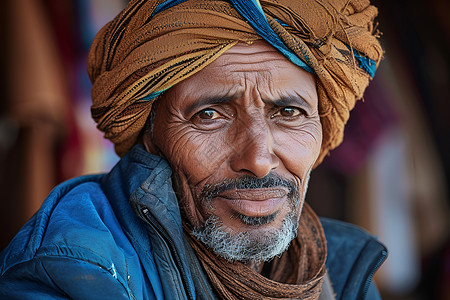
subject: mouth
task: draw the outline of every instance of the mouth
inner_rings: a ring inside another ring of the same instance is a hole
[[[259,223],[264,224],[271,222],[275,219],[278,212],[286,202],[289,190],[280,186],[275,188],[249,189],[236,189],[225,191],[212,198],[216,205],[224,206],[235,215],[236,215],[245,223],[250,225]]]

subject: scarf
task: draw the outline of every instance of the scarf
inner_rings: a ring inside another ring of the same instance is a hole
[[[137,142],[149,116],[152,102],[167,89],[202,69],[238,42],[250,44],[257,39],[264,39],[298,66],[316,75],[317,89],[319,97],[319,109],[323,133],[322,147],[316,165],[320,163],[327,153],[341,143],[345,124],[356,100],[361,98],[382,57],[382,49],[377,39],[378,35],[373,22],[378,10],[366,0],[312,0],[308,1],[288,0],[231,0],[227,1],[211,0],[131,0],[124,10],[113,20],[103,27],[94,40],[89,54],[88,71],[93,85],[91,93],[93,102],[91,113],[99,129],[114,143],[116,151],[121,157]]]
[[[242,263],[236,262],[230,262],[216,255],[194,237],[187,233],[188,239],[217,293],[223,299],[252,299],[256,300],[263,299],[292,299],[317,300],[321,292],[323,279],[326,271],[325,267],[326,253],[326,239],[320,221],[311,208],[305,203],[300,219],[298,234],[291,244],[288,250],[272,260],[264,264],[263,269],[266,276],[260,274]],[[189,232],[186,225],[184,227],[185,231]]]

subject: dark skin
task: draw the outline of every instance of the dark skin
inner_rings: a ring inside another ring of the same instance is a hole
[[[259,189],[227,191],[215,197],[208,204],[201,200],[201,190],[206,185],[213,185],[229,178],[237,178],[247,175],[261,178],[272,173],[297,182],[302,198],[307,184],[306,180],[319,154],[322,137],[322,131],[318,109],[318,98],[314,76],[291,63],[281,54],[265,42],[257,41],[253,45],[237,44],[202,70],[168,90],[159,100],[154,122],[153,137],[144,136],[144,144],[150,152],[164,156],[171,164],[175,177],[174,188],[179,195],[180,205],[192,227],[200,227],[211,214],[217,216],[229,232],[251,231],[256,236],[268,231],[280,228],[283,219],[292,208],[288,203],[286,188],[279,187]],[[276,218],[269,223],[260,226],[246,225],[235,214],[258,217],[276,214]],[[302,204],[296,209],[299,216],[304,199],[300,199]]]

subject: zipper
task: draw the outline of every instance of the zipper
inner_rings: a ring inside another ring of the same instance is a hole
[[[362,297],[361,299],[366,299],[367,294],[374,275],[375,273],[381,265],[385,260],[387,256],[387,252],[386,250],[382,250],[380,256],[368,276],[366,280],[363,288]]]
[[[169,247],[169,250],[175,262],[176,266],[178,270],[181,275],[182,283],[185,291],[187,292],[189,299],[195,299],[192,294],[189,286],[187,277],[184,271],[183,265],[179,254],[174,243],[172,241],[169,234],[151,214],[148,208],[142,208],[141,211],[145,217],[148,224],[155,229],[158,233],[163,239]]]

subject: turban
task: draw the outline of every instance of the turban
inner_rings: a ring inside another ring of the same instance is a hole
[[[322,161],[326,154],[342,142],[344,126],[356,101],[361,98],[382,57],[382,51],[374,25],[377,9],[366,0],[311,0],[307,1],[289,0],[233,0],[225,1],[207,0],[131,0],[124,10],[114,19],[103,27],[95,38],[89,54],[88,71],[92,84],[92,115],[100,130],[114,143],[116,151],[121,157],[136,143],[150,113],[152,102],[167,89],[202,69],[238,42],[251,43],[258,39],[264,39],[299,67],[315,74],[319,103],[319,111],[323,132],[322,146],[316,165]]]

